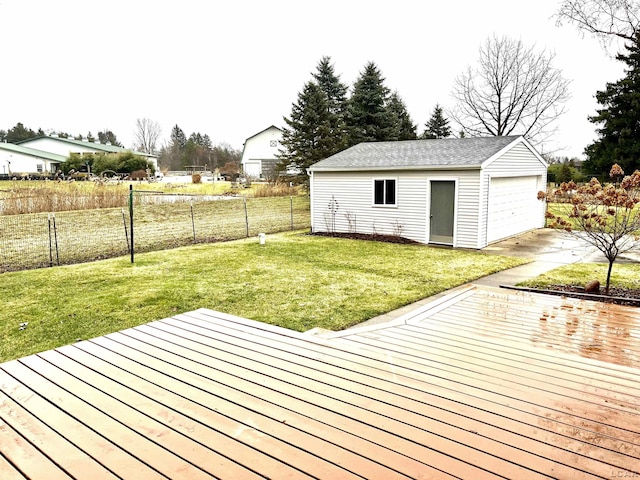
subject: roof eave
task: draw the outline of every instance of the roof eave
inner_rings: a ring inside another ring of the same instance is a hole
[[[369,167],[324,167],[314,168],[313,166],[308,169],[311,172],[357,172],[380,171],[411,171],[454,170],[478,170],[481,168],[481,164],[467,165],[447,165],[442,165],[405,166],[391,166]]]

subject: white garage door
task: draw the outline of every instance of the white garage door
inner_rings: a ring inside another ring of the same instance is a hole
[[[245,175],[252,178],[258,178],[262,172],[261,171],[261,160],[247,160],[244,164],[243,170]]]
[[[540,203],[537,199],[537,176],[528,176],[526,177],[514,177],[492,178],[490,183],[488,209],[488,220],[487,239],[489,243],[527,231],[540,226]]]

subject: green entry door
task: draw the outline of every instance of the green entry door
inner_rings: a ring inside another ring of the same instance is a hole
[[[455,199],[455,181],[450,181],[432,180],[430,183],[430,229],[429,242],[449,245],[453,245],[454,227]]]

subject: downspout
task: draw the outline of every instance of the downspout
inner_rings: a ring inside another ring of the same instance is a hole
[[[314,189],[314,184],[313,171],[307,168],[307,174],[309,178],[309,183],[310,205],[310,215],[311,233],[314,233],[314,205],[313,203],[314,197],[313,193]]]
[[[484,245],[482,248],[488,246],[488,236],[489,214],[489,210],[491,190],[491,174],[487,174],[487,193],[485,199],[485,203],[484,228],[485,236],[483,241]]]

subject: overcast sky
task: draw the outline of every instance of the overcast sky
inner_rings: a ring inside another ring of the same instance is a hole
[[[623,65],[610,57],[593,38],[584,38],[571,26],[556,27],[554,18],[559,0],[522,1],[518,0],[461,0],[456,2],[324,0],[320,2],[240,0],[216,1],[114,0],[103,2],[80,0],[0,0],[0,43],[4,51],[0,81],[0,129],[12,128],[18,121],[30,128],[85,134],[111,129],[125,146],[132,147],[136,118],[149,118],[160,124],[165,142],[173,125],[179,125],[187,136],[194,131],[209,135],[214,143],[227,143],[240,150],[246,138],[271,125],[283,126],[283,116],[288,116],[299,92],[324,54],[330,56],[342,81],[351,86],[368,61],[376,62],[391,90],[398,90],[421,134],[437,102],[445,108],[452,107],[451,88],[453,79],[477,60],[479,47],[490,35],[504,35],[556,52],[555,64],[571,82],[572,98],[562,119],[556,145],[545,145],[545,151],[564,147],[558,154],[577,157],[596,136],[594,127],[586,118],[596,112],[595,92],[623,75]]]

